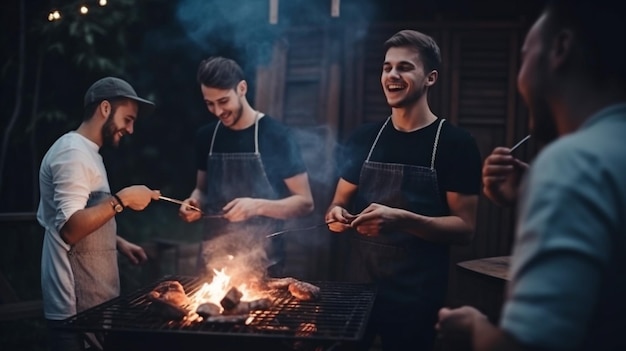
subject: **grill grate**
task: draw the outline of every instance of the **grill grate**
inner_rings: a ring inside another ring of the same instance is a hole
[[[183,286],[190,297],[199,290],[203,282],[198,277],[180,276],[166,276],[155,282],[130,294],[121,296],[82,312],[64,321],[60,329],[88,332],[114,332],[182,335],[187,334],[226,337],[278,338],[282,339],[333,342],[341,341],[354,343],[362,338],[376,294],[376,289],[373,285],[341,282],[311,282],[321,288],[320,298],[314,301],[298,301],[285,291],[275,294],[273,304],[267,310],[253,311],[247,323],[168,321],[163,319],[149,309],[150,302],[144,297],[159,283],[166,280],[178,280]]]

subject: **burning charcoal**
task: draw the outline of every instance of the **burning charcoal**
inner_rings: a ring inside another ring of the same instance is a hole
[[[232,309],[239,304],[240,300],[243,295],[237,288],[233,287],[232,287],[220,302],[221,306],[227,311]]]
[[[208,302],[207,303],[203,303],[198,306],[196,310],[196,313],[201,316],[205,318],[212,316],[220,315],[221,309],[220,307],[215,304]]]
[[[270,299],[266,298],[261,298],[263,299],[254,300],[249,302],[250,304],[250,310],[263,310],[268,309],[271,305],[272,301]]]
[[[184,318],[184,317],[188,315],[188,311],[181,307],[173,304],[164,300],[158,299],[154,299],[156,300],[152,300],[152,304],[150,305],[150,309],[159,315],[169,320],[180,320]]]
[[[269,308],[271,304],[270,300],[266,298],[250,301],[242,301],[233,308],[229,310],[225,310],[223,314],[226,315],[245,315],[249,314],[252,310],[261,310]]]
[[[289,285],[288,289],[291,294],[297,299],[303,301],[307,301],[314,300],[318,298],[320,293],[320,288],[312,284],[303,281],[299,281]]]

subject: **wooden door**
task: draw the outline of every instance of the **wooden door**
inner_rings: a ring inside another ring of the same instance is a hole
[[[333,34],[334,29],[329,27],[304,27],[291,29],[279,40],[275,43],[272,60],[268,65],[259,67],[257,71],[257,82],[255,102],[256,107],[290,126],[300,146],[306,165],[315,203],[315,209],[313,214],[304,218],[289,221],[287,226],[291,228],[302,228],[323,223],[325,212],[332,198],[336,181],[336,174],[333,154],[335,150],[339,109],[341,68],[338,54],[340,42]],[[333,269],[331,265],[331,249],[334,236],[323,227],[313,230],[296,231],[286,235],[288,251],[287,258],[287,273],[307,279],[329,279]]]

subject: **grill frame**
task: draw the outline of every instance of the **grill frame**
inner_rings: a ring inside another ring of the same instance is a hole
[[[167,342],[172,342],[172,346],[181,349],[186,342],[194,344],[210,341],[212,348],[221,343],[232,349],[233,343],[244,344],[254,348],[266,343],[289,345],[289,349],[293,349],[295,345],[340,345],[355,344],[362,339],[375,301],[377,290],[374,285],[361,283],[310,281],[320,287],[320,297],[314,301],[298,301],[286,291],[276,293],[271,307],[261,311],[253,311],[250,315],[255,317],[248,325],[244,323],[220,323],[168,321],[156,315],[149,307],[150,302],[144,297],[159,283],[168,280],[177,280],[182,284],[188,296],[192,296],[202,287],[203,281],[197,277],[174,275],[168,275],[131,293],[120,296],[81,312],[63,321],[58,328],[71,331],[102,333],[108,335],[106,339],[116,344],[115,349],[120,349],[121,344],[128,344],[133,340],[144,340],[132,347],[136,349],[140,344],[154,350],[146,341],[151,340],[162,350]],[[302,323],[314,323],[318,330],[304,335],[299,328]],[[309,349],[300,347],[295,349]]]

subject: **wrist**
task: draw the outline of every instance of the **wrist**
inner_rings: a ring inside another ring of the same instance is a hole
[[[116,213],[121,213],[125,207],[125,205],[117,194],[112,194],[112,197],[110,203],[112,207]]]
[[[327,208],[326,213],[330,212],[332,210],[336,207],[338,207],[342,209],[344,208],[341,204],[337,203],[331,203],[329,207]]]

